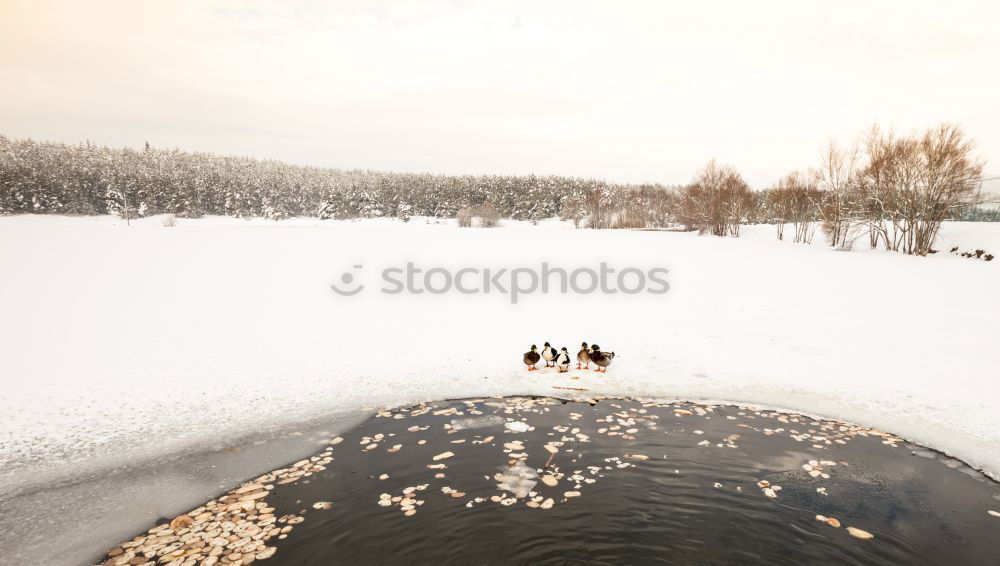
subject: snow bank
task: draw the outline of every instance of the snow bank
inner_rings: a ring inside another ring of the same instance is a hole
[[[552,386],[584,388],[596,394],[726,400],[780,407],[852,421],[887,430],[947,452],[1000,478],[1000,337],[1000,263],[970,260],[943,253],[923,259],[882,252],[837,252],[818,243],[811,246],[775,241],[772,227],[749,227],[739,240],[684,233],[576,230],[557,221],[531,225],[508,222],[498,229],[457,229],[450,222],[377,220],[360,222],[185,220],[168,229],[156,218],[131,223],[108,218],[0,217],[0,294],[5,300],[0,328],[3,410],[0,417],[0,497],[33,492],[55,483],[183,453],[218,450],[242,438],[271,435],[290,426],[338,412],[438,398],[509,394],[566,394]],[[542,262],[571,269],[609,263],[612,267],[669,268],[670,292],[662,295],[526,295],[514,306],[506,295],[385,295],[377,292],[379,270],[409,261],[429,267],[536,267]],[[520,356],[533,343],[568,347],[574,355],[583,340],[619,354],[608,373],[524,371]],[[944,244],[1000,251],[1000,224],[949,224],[941,234]],[[353,298],[329,290],[354,265],[365,266],[352,272],[370,287]],[[174,483],[170,489],[181,511],[190,503]],[[263,471],[245,463],[247,477]]]

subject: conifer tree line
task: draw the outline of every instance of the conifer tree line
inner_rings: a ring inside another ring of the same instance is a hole
[[[77,215],[112,215],[138,217],[167,213],[190,218],[211,215],[280,219],[298,216],[333,218],[408,217],[412,216],[453,217],[464,207],[477,207],[489,202],[503,218],[534,220],[557,216],[567,200],[596,191],[613,192],[629,188],[599,180],[553,176],[458,176],[333,169],[291,165],[277,161],[215,155],[147,147],[141,150],[102,147],[89,143],[72,145],[0,138],[0,214],[38,213]]]
[[[382,217],[456,217],[467,226],[474,211],[489,210],[488,218],[531,220],[559,217],[587,228],[662,228],[676,226],[720,236],[739,236],[743,224],[773,223],[777,237],[810,244],[819,230],[829,245],[846,248],[861,240],[874,247],[922,255],[928,253],[942,221],[947,219],[998,220],[997,212],[978,208],[983,164],[973,156],[973,144],[957,126],[944,124],[906,136],[874,127],[847,146],[832,142],[822,151],[815,167],[790,173],[762,190],[753,190],[734,167],[710,160],[685,186],[615,184],[601,180],[557,176],[445,175],[349,170],[297,166],[275,161],[146,147],[141,150],[102,147],[89,143],[72,145],[0,138],[0,214],[42,213],[139,217],[167,213],[182,217],[213,215],[278,219],[300,216],[344,219]]]

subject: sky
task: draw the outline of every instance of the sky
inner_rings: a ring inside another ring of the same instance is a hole
[[[906,134],[941,122],[957,123],[974,139],[987,171],[1000,172],[1000,30],[1000,3],[855,1],[647,2],[402,0],[398,1],[0,0],[0,135],[72,143],[88,140],[104,145],[140,147],[147,141],[154,146],[271,158],[315,166],[461,174],[556,174],[631,182],[686,183],[710,158],[736,166],[753,186],[767,186],[789,171],[816,166],[821,148],[833,138],[848,142],[876,122]]]

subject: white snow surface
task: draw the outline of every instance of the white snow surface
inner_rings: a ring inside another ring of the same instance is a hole
[[[213,449],[337,413],[435,399],[514,394],[573,395],[552,386],[585,388],[591,394],[729,401],[775,407],[846,420],[883,429],[958,457],[1000,479],[1000,260],[984,262],[947,254],[951,246],[1000,252],[1000,224],[950,223],[944,227],[936,255],[922,258],[886,252],[836,251],[824,245],[820,233],[812,246],[775,240],[773,226],[747,227],[739,239],[660,231],[579,230],[553,220],[534,225],[506,220],[496,229],[456,228],[452,222],[423,219],[362,221],[183,219],[170,229],[154,217],[130,223],[106,217],[17,216],[0,218],[0,385],[0,493],[12,494],[126,465]],[[530,294],[512,306],[508,295],[387,295],[378,293],[380,269],[412,261],[422,267],[538,267],[543,261],[568,269],[600,266],[669,269],[670,292],[660,295]],[[525,370],[521,353],[546,341],[575,353],[583,340],[618,353],[607,374]],[[339,296],[328,288],[355,264],[365,291],[354,297]],[[247,468],[246,478],[265,471]]]

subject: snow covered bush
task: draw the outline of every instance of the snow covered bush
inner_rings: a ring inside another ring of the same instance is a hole
[[[472,227],[473,212],[471,209],[466,207],[459,210],[456,215],[457,225],[460,227]]]
[[[161,223],[163,227],[175,227],[177,222],[176,217],[171,214],[167,214],[163,219]]]

